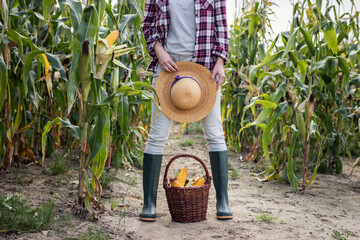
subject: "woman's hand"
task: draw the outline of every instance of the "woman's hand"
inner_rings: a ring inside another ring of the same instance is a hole
[[[219,58],[218,56],[217,61],[213,69],[211,78],[211,82],[217,80],[217,91],[221,85],[224,81],[226,76],[225,77],[224,65],[224,61],[220,56]]]
[[[155,46],[154,44],[154,49],[158,59],[159,59],[159,62],[162,69],[168,72],[175,72],[179,70],[176,64],[173,60],[171,56],[167,53],[159,42],[156,42]]]

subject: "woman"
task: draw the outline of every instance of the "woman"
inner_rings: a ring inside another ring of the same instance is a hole
[[[147,69],[154,72],[153,79],[153,87],[162,69],[171,73],[179,70],[175,62],[180,61],[191,61],[202,65],[212,72],[211,81],[217,80],[217,90],[225,79],[224,66],[228,58],[228,45],[225,0],[146,0],[143,24],[143,31],[147,44],[148,51],[153,60]],[[153,103],[152,110],[152,122],[148,139],[144,153],[143,162],[143,182],[144,202],[143,209],[140,215],[140,220],[147,221],[156,221],[156,201],[158,185],[164,146],[171,130],[172,121],[159,112]],[[208,142],[213,181],[216,190],[217,208],[217,219],[232,219],[232,214],[229,208],[227,191],[228,173],[228,164],[227,149],[224,138],[220,112],[220,92],[218,89],[215,105],[210,113],[202,121],[205,138]]]

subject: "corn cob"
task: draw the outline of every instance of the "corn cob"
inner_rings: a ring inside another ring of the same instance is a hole
[[[190,185],[195,186],[202,186],[205,182],[205,176],[204,176],[200,178],[199,178],[192,184]]]
[[[182,187],[179,182],[178,182],[176,178],[172,178],[171,177],[170,182],[171,187]]]
[[[104,39],[99,39],[98,42],[98,46],[99,54],[101,55],[105,53],[107,49],[111,47],[115,42],[119,36],[119,32],[118,30],[114,30]]]
[[[88,40],[85,40],[82,44],[82,49],[78,60],[78,64],[77,71],[79,83],[77,84],[81,84],[83,89],[84,89],[88,82],[90,78],[91,72],[90,65],[91,67],[91,53],[90,44]]]
[[[115,42],[119,36],[119,31],[117,30],[115,30],[111,32],[105,39],[108,44],[109,47],[111,47]]]
[[[183,167],[177,177],[177,180],[181,186],[182,187],[184,187],[187,175],[188,169],[187,167]]]
[[[189,182],[188,180],[188,183],[184,186],[187,187],[191,185],[198,179],[199,179],[199,175],[195,175]]]

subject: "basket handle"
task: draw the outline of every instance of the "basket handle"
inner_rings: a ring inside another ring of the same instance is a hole
[[[208,183],[211,181],[211,177],[210,176],[207,168],[204,162],[199,158],[193,155],[189,154],[179,154],[181,155],[174,156],[168,163],[165,170],[163,182],[163,187],[166,188],[168,187],[168,183],[167,176],[169,168],[173,161],[179,158],[185,157],[189,157],[194,159],[200,163],[204,169],[206,174],[206,183]]]

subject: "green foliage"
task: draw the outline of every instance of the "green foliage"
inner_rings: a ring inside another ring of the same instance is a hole
[[[56,157],[54,162],[53,166],[49,169],[51,173],[51,175],[55,175],[64,174],[69,171],[70,167],[65,161],[66,160],[62,157]]]
[[[189,139],[185,140],[179,143],[179,146],[185,147],[188,146],[193,146],[194,145],[194,141],[192,139]]]
[[[343,234],[336,230],[333,230],[332,235],[331,235],[334,239],[341,240],[348,240],[349,238],[349,233],[347,233]]]
[[[121,202],[121,200],[111,198],[110,206],[111,210],[113,210],[117,207],[118,207]]]
[[[33,209],[28,206],[25,201],[15,194],[11,196],[7,197],[0,195],[0,232],[10,233],[13,232],[35,232],[47,229],[49,225],[53,219],[53,204],[50,200],[38,208]]]
[[[270,213],[263,212],[255,216],[255,217],[257,220],[266,222],[270,223],[278,219],[278,216],[274,216],[274,215]]]
[[[110,184],[118,179],[116,177],[117,172],[115,172],[105,171],[104,173],[103,171],[102,177],[100,179],[100,183],[103,188],[110,188]]]
[[[185,133],[203,133],[203,131],[201,121],[197,121],[197,122],[187,124],[185,129]]]
[[[231,170],[230,174],[229,174],[232,179],[236,179],[240,177],[240,175],[235,168],[231,168]]]

